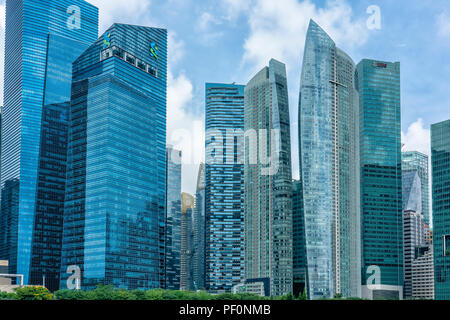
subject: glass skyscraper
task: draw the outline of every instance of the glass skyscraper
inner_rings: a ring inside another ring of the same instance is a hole
[[[401,298],[403,289],[403,275],[402,182],[400,80],[400,63],[384,62],[364,59],[357,66],[357,84],[360,97],[360,143],[362,215],[361,219],[362,251],[362,272],[363,296],[371,298]]]
[[[5,234],[0,244],[0,257],[10,261],[9,269],[11,273],[24,274],[24,284],[42,284],[45,277],[45,285],[52,290],[57,289],[59,285],[59,277],[65,180],[68,115],[72,70],[72,62],[98,37],[98,9],[84,0],[6,0],[5,78],[3,118],[1,179],[2,193],[2,220],[0,234]]]
[[[230,292],[232,287],[242,281],[244,277],[244,177],[243,153],[244,121],[244,85],[206,83],[206,162],[205,185],[206,247],[206,289],[211,292]]]
[[[165,288],[171,290],[180,290],[180,266],[181,224],[180,226],[181,208],[182,154],[180,151],[168,146],[167,151],[167,180],[166,205],[167,211],[166,215],[165,232]]]
[[[310,299],[331,298],[339,293],[345,297],[360,297],[360,223],[359,124],[359,108],[354,76],[355,66],[351,58],[336,46],[334,42],[321,27],[311,20],[306,38],[301,79],[299,105],[299,137],[301,193],[305,228],[308,286],[308,294]]]
[[[183,291],[192,291],[193,289],[193,224],[192,226],[193,218],[193,212],[195,200],[193,196],[186,193],[182,193],[182,202],[180,222],[180,287],[179,289]]]
[[[307,269],[306,247],[305,236],[305,223],[303,206],[302,187],[301,181],[297,180],[293,182],[293,253],[293,292],[295,296],[301,296],[306,289]]]
[[[270,279],[270,295],[277,296],[292,293],[293,287],[292,191],[290,124],[287,81],[285,64],[272,59],[269,64],[256,74],[249,82],[245,88],[245,167],[244,171],[245,197],[245,280]]]
[[[164,287],[164,244],[166,177],[166,101],[167,79],[167,30],[163,29],[119,24],[114,24],[74,62],[71,98],[67,169],[62,259],[62,280],[66,280],[70,275],[66,273],[68,266],[79,266],[82,273],[81,288],[91,288],[99,283],[110,284],[120,288],[145,289]],[[66,282],[62,281],[60,288],[65,288]]]
[[[429,182],[429,161],[428,156],[419,152],[415,151],[406,151],[402,153],[402,170],[403,174],[411,172],[417,172],[421,181],[422,213],[426,222],[429,226],[431,224],[430,207],[430,199],[429,195],[430,191]]]
[[[435,300],[450,300],[450,120],[431,125],[431,142],[432,182],[433,216],[434,261],[435,279]]]
[[[205,164],[201,163],[199,167],[195,200],[195,206],[193,216],[193,282],[194,290],[198,290],[205,289],[205,262],[206,264],[205,255],[205,222],[206,224],[205,215]]]

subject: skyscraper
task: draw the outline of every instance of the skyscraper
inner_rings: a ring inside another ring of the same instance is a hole
[[[424,221],[423,216],[420,211],[406,210],[403,214],[403,244],[404,278],[404,298],[413,298],[413,264],[416,258],[417,250],[420,248],[425,246],[425,242]]]
[[[302,196],[302,183],[298,180],[293,181],[293,292],[295,296],[301,295],[306,291],[307,269],[306,245],[305,238],[305,223]]]
[[[182,204],[180,222],[181,227],[180,228],[181,241],[180,242],[180,290],[185,291],[192,291],[193,289],[193,227],[192,223],[193,219],[193,213],[195,198],[191,195],[186,193],[182,193]]]
[[[244,276],[244,170],[243,162],[244,112],[244,86],[233,84],[222,84],[206,83],[206,172],[205,179],[206,251],[206,289],[211,292],[230,292],[233,285],[240,283]]]
[[[72,265],[80,267],[82,273],[81,288],[91,288],[100,282],[128,289],[146,289],[164,287],[164,239],[166,179],[166,99],[167,77],[167,30],[163,29],[119,24],[114,24],[74,62],[68,146],[67,185],[66,189],[62,259],[62,280],[68,279],[67,268]],[[65,280],[60,286],[65,289]]]
[[[84,0],[7,0],[6,5],[5,78],[3,118],[1,179],[2,193],[5,197],[2,203],[2,218],[6,221],[0,233],[8,237],[1,243],[0,256],[10,261],[9,269],[11,273],[24,274],[24,284],[42,284],[44,276],[46,286],[53,290],[59,286],[59,272],[60,264],[66,152],[67,116],[73,61],[98,35],[98,9]]]
[[[356,91],[354,78],[355,66],[351,58],[339,49],[323,29],[311,20],[306,38],[300,89],[299,109],[300,178],[302,184],[301,191],[305,229],[308,284],[308,292],[311,299],[327,298],[340,294],[346,297],[360,297],[360,251],[359,136],[359,118],[358,95]]]
[[[181,214],[181,199],[182,161],[182,152],[171,147],[167,147],[167,164],[166,207],[167,208],[165,228],[165,288],[171,290],[180,290],[180,270],[181,238],[181,226],[180,222]]]
[[[290,143],[290,125],[287,82],[285,65],[277,60],[271,59],[268,67],[264,68],[251,79],[245,88],[245,168],[244,172],[245,190],[245,272],[246,280],[259,279],[270,279],[270,295],[275,296],[292,293],[293,287],[293,279],[292,198],[291,148]]]
[[[410,172],[417,172],[421,181],[422,213],[427,224],[430,225],[431,221],[430,211],[430,207],[429,203],[430,199],[429,195],[430,191],[429,182],[429,161],[428,156],[419,152],[415,151],[406,151],[402,153],[402,170],[403,174]]]
[[[193,282],[194,290],[205,289],[205,262],[206,264],[205,255],[205,228],[206,224],[205,215],[205,164],[201,163],[199,167],[195,200],[195,206],[193,216]]]
[[[365,297],[376,298],[401,298],[403,289],[403,270],[402,197],[401,139],[400,94],[400,63],[384,62],[364,59],[357,66],[357,84],[360,97],[360,144],[362,217],[361,215],[362,255],[362,282]]]
[[[432,187],[433,211],[434,266],[435,274],[435,300],[450,300],[450,187],[450,173],[449,169],[450,165],[450,120],[431,125],[431,137]]]

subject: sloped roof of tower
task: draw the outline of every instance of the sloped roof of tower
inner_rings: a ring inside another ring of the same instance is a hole
[[[197,182],[197,192],[201,190],[205,189],[205,164],[203,163],[201,163],[199,167]]]
[[[313,36],[315,37],[318,35],[325,37],[330,41],[334,43],[333,39],[331,38],[325,30],[312,19],[310,19],[310,23],[309,24],[306,38],[307,40],[305,41],[308,41],[308,38]]]

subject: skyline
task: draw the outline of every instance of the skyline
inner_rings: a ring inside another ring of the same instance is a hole
[[[291,126],[293,179],[298,179],[298,145],[297,122],[298,94],[303,47],[309,19],[312,18],[357,62],[364,57],[388,61],[400,61],[402,65],[402,135],[407,150],[424,152],[429,156],[429,124],[450,118],[450,110],[446,107],[450,101],[446,94],[449,88],[449,66],[444,63],[445,53],[450,47],[446,40],[450,39],[450,10],[444,10],[446,1],[427,1],[419,0],[390,2],[386,0],[378,1],[311,1],[285,0],[273,3],[269,0],[207,0],[199,4],[191,0],[150,1],[144,0],[116,1],[88,0],[100,9],[100,34],[114,22],[128,23],[167,28],[169,32],[169,62],[168,87],[168,143],[180,148],[171,138],[175,129],[187,129],[192,132],[192,122],[204,129],[204,88],[206,82],[233,83],[244,83],[271,58],[278,59],[287,65]],[[182,191],[194,194],[199,163],[192,165],[184,165]],[[371,15],[367,13],[367,8],[375,4],[381,8],[381,30],[369,30],[365,24]],[[0,27],[1,57],[4,49],[4,12],[5,0],[0,2]],[[186,143],[181,149],[186,156],[203,153],[203,139],[196,139],[194,151],[188,150]],[[0,69],[0,86],[3,87],[3,70]],[[215,65],[214,69],[203,68],[202,65]],[[0,87],[0,103],[3,99],[3,91]],[[409,30],[402,29],[406,23]]]
[[[185,113],[180,124],[167,119],[167,91],[173,91],[168,101],[182,97],[168,86],[168,79],[177,77],[167,65],[181,51],[167,45],[174,35],[164,28],[114,21],[106,31],[98,28],[98,8],[84,0],[8,0],[5,63],[5,104],[2,110],[2,200],[0,258],[9,262],[8,276],[22,275],[21,285],[43,285],[51,290],[80,288],[93,289],[98,282],[128,289],[168,288],[167,282],[174,282],[174,289],[195,290],[204,278],[207,292],[255,292],[262,295],[279,296],[292,293],[294,277],[301,287],[301,274],[293,274],[293,260],[302,264],[294,253],[306,255],[306,285],[303,295],[310,299],[341,297],[404,299],[415,285],[402,287],[410,275],[412,258],[405,229],[416,228],[401,216],[413,212],[422,219],[422,195],[428,191],[420,182],[428,168],[425,160],[417,164],[415,180],[403,175],[401,117],[401,60],[363,58],[354,61],[315,20],[332,18],[322,10],[309,19],[299,89],[287,82],[297,72],[275,58],[242,84],[205,83],[205,125]],[[426,258],[427,274],[436,273],[436,282],[446,281],[439,258],[449,256],[450,236],[446,235],[448,150],[448,120],[431,126],[433,190],[436,220],[434,262]],[[221,75],[221,64],[229,61],[216,55],[200,67],[195,59],[183,65],[196,67],[190,77],[197,80],[197,73],[212,70]],[[196,194],[184,192],[181,184],[182,166],[177,160],[184,160],[185,180],[189,185],[190,166],[196,169]],[[366,12],[371,16],[364,25],[370,30],[381,28],[380,7],[371,4]],[[353,31],[359,41],[368,41],[366,32],[354,25],[345,29],[345,43],[354,46]],[[282,55],[288,47],[265,40],[264,59],[274,45]],[[433,239],[427,224],[415,221],[423,227],[414,238]],[[344,10],[346,0],[326,1],[332,10]],[[259,66],[259,57],[246,51],[243,59]],[[265,3],[272,16],[278,5],[260,0],[253,0],[252,4]],[[301,175],[297,198],[291,192],[297,175],[292,169]],[[417,202],[405,205],[409,190],[415,191]],[[298,110],[289,106],[295,89],[298,97]],[[205,275],[195,274],[195,263],[205,265]],[[414,254],[417,260],[425,248],[414,246]],[[270,19],[264,21],[270,35],[272,25]],[[294,238],[293,215],[299,225]],[[190,53],[198,49],[200,59],[203,52],[192,44]],[[204,233],[204,244],[194,235]],[[292,134],[296,134],[301,146],[296,146]],[[291,156],[300,158],[300,163],[291,162]],[[284,4],[295,3],[299,0],[284,0]],[[437,261],[435,271],[427,267]],[[304,0],[305,11],[312,2]],[[171,201],[175,209],[168,212]]]

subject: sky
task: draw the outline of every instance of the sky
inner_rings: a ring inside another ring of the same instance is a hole
[[[402,138],[405,145],[404,150],[416,150],[430,155],[430,124],[450,119],[450,8],[446,0],[229,0],[87,0],[100,8],[100,34],[114,22],[167,28],[169,33],[168,120],[168,143],[182,149],[184,158],[182,188],[184,192],[195,193],[198,165],[203,160],[204,148],[203,139],[205,82],[216,82],[245,84],[273,58],[285,63],[287,67],[291,124],[293,175],[298,179],[298,94],[305,39],[309,20],[314,19],[335,41],[337,46],[349,54],[357,64],[363,58],[401,62],[402,108]],[[4,26],[5,0],[0,0],[0,57],[4,56]],[[3,99],[3,61],[0,61],[0,103]]]

